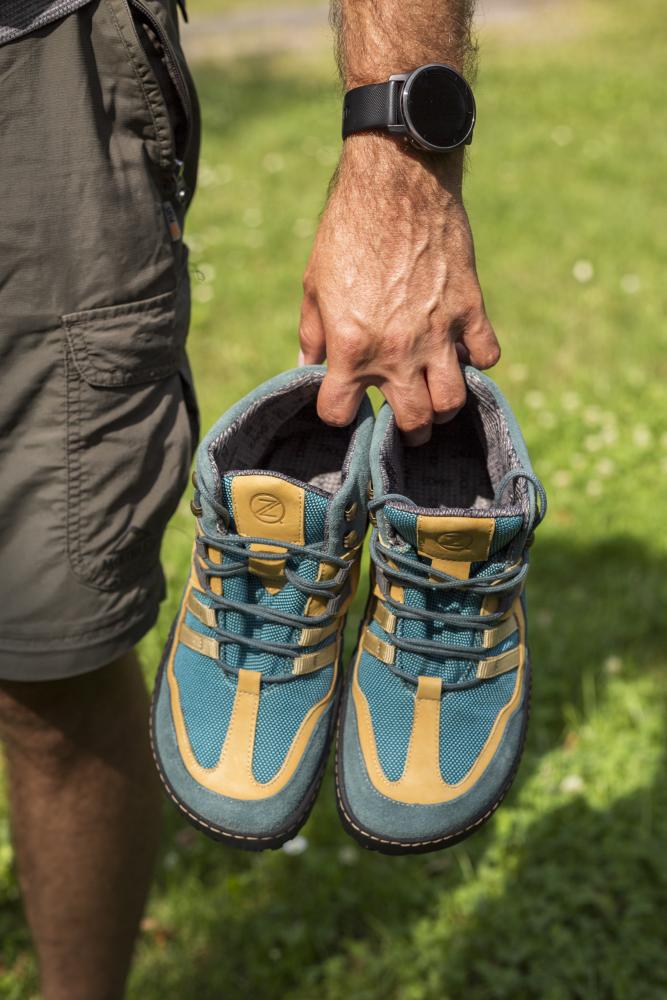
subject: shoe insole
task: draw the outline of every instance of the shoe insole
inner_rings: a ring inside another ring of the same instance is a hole
[[[468,403],[452,420],[444,424],[433,424],[431,441],[416,448],[403,447],[404,494],[418,506],[432,508],[446,507],[457,508],[489,508],[493,499],[493,489],[487,466],[487,450],[479,416]]]
[[[349,446],[351,434],[351,428],[331,428],[323,424],[317,414],[316,405],[313,400],[287,420],[277,429],[276,434],[259,460],[257,467],[282,474],[317,487],[326,492],[333,493],[340,487],[342,480],[342,468]]]

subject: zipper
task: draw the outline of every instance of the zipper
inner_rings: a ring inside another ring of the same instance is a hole
[[[150,25],[160,41],[165,58],[166,67],[181,101],[187,125],[187,132],[184,153],[184,158],[190,142],[192,126],[193,110],[188,86],[173,48],[172,41],[162,23],[142,0],[129,0],[130,5],[140,12]],[[165,98],[165,106],[167,110],[167,116],[171,129],[174,166],[171,177],[173,193],[178,204],[182,205],[187,198],[188,192],[184,177],[184,161],[177,157],[175,146],[175,137]]]

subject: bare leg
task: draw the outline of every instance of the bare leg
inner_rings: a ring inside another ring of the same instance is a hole
[[[8,767],[12,828],[22,895],[40,964],[44,1000],[117,1000],[122,997],[137,930],[150,881],[159,832],[160,794],[149,748],[147,696],[134,652],[101,670],[75,678],[43,683],[0,683],[0,734],[4,742]]]

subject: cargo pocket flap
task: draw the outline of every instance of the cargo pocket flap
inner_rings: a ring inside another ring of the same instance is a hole
[[[92,387],[121,387],[155,381],[175,373],[182,363],[189,316],[189,299],[182,288],[152,298],[116,306],[98,308],[69,314],[62,317],[73,359],[80,376]]]

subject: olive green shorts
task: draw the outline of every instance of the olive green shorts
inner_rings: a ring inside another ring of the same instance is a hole
[[[93,670],[125,652],[153,625],[165,589],[159,554],[163,533],[184,489],[198,433],[197,411],[185,349],[189,320],[188,252],[182,238],[184,216],[195,186],[199,138],[198,101],[179,42],[175,4],[167,0],[95,0],[75,13],[0,48],[0,364],[0,679],[48,680]]]

